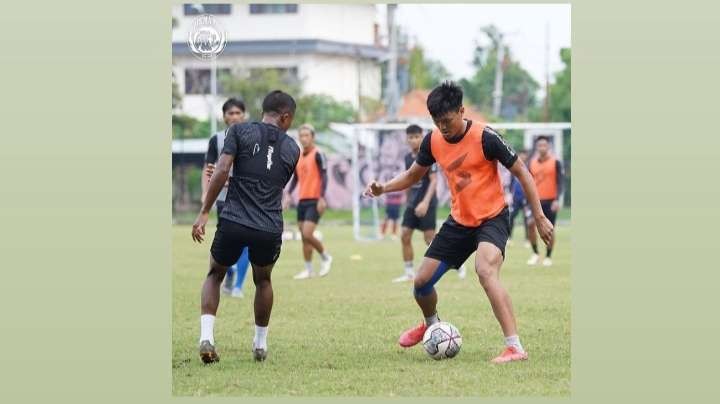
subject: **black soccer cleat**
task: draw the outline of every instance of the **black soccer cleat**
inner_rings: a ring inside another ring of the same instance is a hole
[[[199,350],[200,358],[204,364],[209,364],[219,362],[219,356],[216,351],[214,346],[207,340],[203,340],[200,344]]]
[[[253,356],[255,360],[256,361],[261,362],[265,360],[267,356],[267,351],[266,349],[258,348],[254,348],[253,351]]]

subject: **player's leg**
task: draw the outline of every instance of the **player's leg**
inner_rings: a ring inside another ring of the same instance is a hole
[[[242,291],[247,272],[249,265],[249,256],[248,249],[249,248],[245,247],[238,261],[235,265],[236,269],[235,278],[235,283],[232,290],[231,296],[241,298],[245,296]]]
[[[281,234],[275,235],[264,232],[250,230],[246,236],[251,240],[249,247],[249,258],[252,265],[253,282],[256,288],[254,301],[255,329],[255,335],[253,341],[253,355],[256,361],[262,361],[266,359],[268,349],[267,344],[268,328],[274,300],[274,295],[271,278],[272,269],[280,254],[282,242]]]
[[[543,212],[548,219],[554,226],[556,221],[556,212],[552,211],[552,200],[541,200],[541,205]],[[544,266],[552,266],[552,262],[551,255],[554,247],[555,239],[554,237],[546,248],[546,256],[541,264]]]
[[[228,267],[221,289],[221,292],[228,295],[232,294],[233,282],[236,273],[235,270],[235,265]],[[222,212],[224,208],[224,201],[217,200],[216,203],[216,207],[217,217],[219,217]]]
[[[320,219],[320,215],[317,209],[317,201],[313,201],[309,205],[305,217],[305,221],[303,224],[302,234],[303,240],[307,240],[313,249],[317,251],[321,258],[320,269],[318,275],[321,277],[326,276],[329,272],[331,268],[332,258],[327,252],[323,243],[315,235],[315,231]]]
[[[313,248],[302,235],[306,216],[307,214],[307,204],[303,201],[299,201],[297,208],[297,217],[298,229],[301,235],[304,269],[293,277],[298,280],[307,279],[311,277],[313,272],[312,263],[312,254]]]
[[[393,279],[394,283],[408,281],[414,279],[414,253],[412,245],[412,240],[413,228],[407,227],[404,220],[401,229],[401,248],[404,267],[404,274],[397,278]]]
[[[537,265],[539,261],[538,241],[538,237],[535,225],[533,218],[528,218],[527,225],[527,233],[530,244],[533,252],[531,256],[526,263],[529,265]]]

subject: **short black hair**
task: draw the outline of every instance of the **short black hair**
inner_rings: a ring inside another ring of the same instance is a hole
[[[446,81],[432,90],[429,95],[427,101],[427,107],[431,115],[434,119],[439,118],[449,112],[458,111],[462,105],[463,97],[463,91],[461,87],[452,81]]]
[[[239,108],[241,111],[245,112],[246,108],[245,103],[241,100],[237,98],[233,97],[232,97],[225,101],[225,102],[222,106],[222,110],[224,115],[230,108],[235,107]]]
[[[422,134],[423,132],[422,128],[419,126],[415,124],[410,124],[406,129],[406,134]]]
[[[544,140],[550,143],[550,138],[549,136],[541,135],[542,136],[538,136],[535,140],[535,143],[540,142],[538,141]]]
[[[296,108],[296,103],[292,96],[280,90],[274,90],[265,97],[262,104],[262,109],[263,113],[275,113],[279,114],[288,113],[294,115]]]

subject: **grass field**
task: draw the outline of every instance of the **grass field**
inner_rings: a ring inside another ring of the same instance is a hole
[[[215,339],[222,362],[209,366],[202,365],[197,354],[199,327],[199,293],[207,268],[207,256],[214,226],[209,226],[209,235],[203,245],[192,244],[189,226],[173,226],[173,347],[173,395],[263,396],[569,396],[570,389],[570,227],[558,227],[558,245],[554,254],[555,266],[530,268],[525,265],[529,252],[519,241],[509,246],[501,277],[512,296],[523,344],[530,354],[530,361],[499,366],[487,362],[503,348],[502,334],[482,289],[471,270],[465,280],[460,280],[454,271],[446,274],[436,287],[439,295],[438,310],[441,318],[457,326],[463,337],[462,351],[455,359],[434,362],[419,345],[406,351],[395,343],[401,331],[422,319],[412,297],[410,284],[394,284],[389,281],[402,273],[399,240],[359,243],[353,241],[350,225],[320,225],[329,252],[334,256],[333,270],[327,278],[296,281],[291,277],[302,268],[300,241],[285,241],[281,257],[272,273],[275,299],[268,340],[269,356],[267,362],[255,363],[250,353],[254,327],[252,308],[253,285],[250,277],[246,283],[244,300],[222,296],[215,329]],[[420,262],[425,246],[415,234],[416,264]],[[359,255],[363,259],[351,260],[351,255]],[[523,234],[519,226],[516,239]]]

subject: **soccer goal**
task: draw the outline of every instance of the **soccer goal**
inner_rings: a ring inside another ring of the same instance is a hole
[[[405,169],[404,157],[409,150],[406,144],[405,129],[412,123],[419,125],[425,132],[434,129],[431,122],[405,122],[403,123],[380,123],[358,124],[331,123],[329,128],[351,140],[351,157],[353,230],[355,239],[359,241],[369,241],[382,239],[381,226],[384,219],[388,198],[384,195],[379,198],[367,198],[362,195],[367,184],[373,180],[386,182]],[[524,130],[524,147],[531,151],[534,140],[537,136],[544,135],[552,139],[552,145],[557,154],[561,156],[563,148],[562,131],[570,128],[570,123],[511,123],[491,123],[492,127],[500,131],[509,130]],[[439,172],[437,196],[440,205],[449,204],[449,191],[441,171]],[[402,222],[402,213],[397,221]]]

